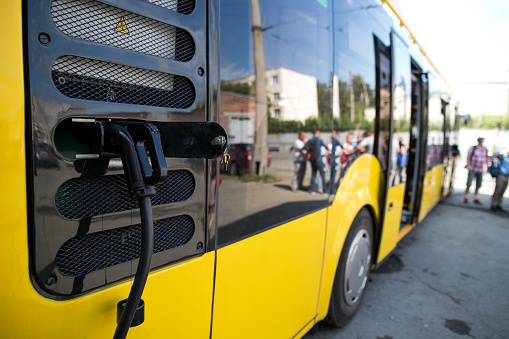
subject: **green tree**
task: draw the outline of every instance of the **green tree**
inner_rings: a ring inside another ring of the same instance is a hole
[[[495,115],[489,115],[484,112],[481,116],[471,116],[470,123],[466,126],[461,126],[466,128],[487,129],[492,129],[496,128],[505,129],[509,129],[509,119],[507,116]]]
[[[221,91],[235,93],[250,96],[254,96],[254,86],[247,83],[241,83],[230,81],[222,80],[221,83]]]
[[[331,103],[331,97],[329,88],[326,83],[317,82],[318,109],[319,115],[320,116],[321,116],[326,113],[330,112],[331,113],[332,112]]]

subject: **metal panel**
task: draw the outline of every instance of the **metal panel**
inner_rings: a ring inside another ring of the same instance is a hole
[[[73,118],[115,119],[157,122],[160,130],[165,129],[165,124],[180,121],[206,121],[207,72],[206,51],[206,3],[178,1],[177,11],[139,0],[122,1],[62,0],[27,0],[27,42],[28,74],[30,82],[29,99],[29,149],[33,148],[33,165],[29,172],[29,211],[33,211],[29,224],[30,250],[30,268],[35,289],[46,297],[59,300],[73,298],[101,287],[127,279],[135,273],[136,255],[130,253],[128,261],[88,272],[78,276],[65,276],[57,265],[58,252],[67,241],[103,232],[112,232],[141,223],[137,207],[125,194],[121,194],[110,179],[122,177],[123,171],[119,158],[105,162],[101,159],[74,160],[69,154],[81,153],[71,148],[77,142],[68,124],[60,124]],[[187,214],[192,221],[193,231],[189,239],[180,242],[179,246],[155,253],[152,259],[151,269],[160,268],[204,253],[207,249],[205,216],[206,212],[206,162],[200,159],[166,158],[169,173],[186,173],[158,188],[158,194],[153,199],[153,215],[156,222]],[[87,192],[75,187],[70,206],[63,208],[62,190],[70,184],[105,181],[100,185],[90,186]],[[124,20],[130,33],[124,33],[116,29],[122,17],[126,13]],[[188,14],[179,12],[180,5],[192,3],[192,9]],[[100,8],[115,14],[110,21],[95,9]],[[57,5],[68,11],[65,15],[57,11]],[[85,14],[81,13],[87,5],[92,9]],[[179,32],[185,32],[189,38],[182,39]],[[171,231],[171,224],[163,224],[165,229]]]

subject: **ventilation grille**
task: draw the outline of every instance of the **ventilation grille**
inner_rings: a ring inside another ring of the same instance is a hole
[[[163,7],[171,10],[176,11],[182,14],[191,14],[194,9],[195,5],[195,1],[193,0],[144,0],[155,5]]]
[[[65,242],[58,252],[56,261],[58,270],[65,276],[76,277],[80,276],[139,258],[141,247],[141,224],[75,237]],[[192,217],[186,215],[154,221],[154,254],[168,250],[186,244],[193,236],[195,227]]]
[[[64,34],[93,42],[174,60],[187,61],[191,59],[195,52],[195,45],[192,37],[188,32],[180,28],[133,13],[93,0],[53,0],[51,6],[51,15],[56,25]]]
[[[52,67],[52,75],[53,83],[60,92],[68,97],[79,99],[151,106],[177,108],[185,109],[191,106],[195,99],[195,90],[191,81],[184,77],[176,75],[101,61],[82,57],[66,55],[56,59]]]
[[[57,190],[55,200],[57,211],[65,218],[74,220],[94,216],[129,210],[138,208],[138,203],[132,201],[127,186],[124,175],[112,175],[107,176],[84,178],[77,178],[71,179],[63,183]],[[162,185],[156,186],[156,194],[151,200],[153,205],[159,205],[188,200],[193,193],[195,188],[195,181],[191,172],[184,170],[170,171],[166,180]]]

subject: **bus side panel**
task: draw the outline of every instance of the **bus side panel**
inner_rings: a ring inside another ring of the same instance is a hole
[[[1,337],[20,338],[111,338],[116,329],[116,304],[127,296],[131,287],[132,280],[87,295],[83,297],[67,301],[55,301],[44,298],[33,289],[28,278],[28,271],[18,269],[27,265],[17,265],[18,271],[25,277],[8,280],[17,286],[12,286],[3,297],[4,302],[7,301],[8,310],[2,318]],[[128,338],[204,338],[209,336],[210,326],[210,307],[192,307],[202,302],[210,306],[212,302],[212,279],[205,279],[204,275],[211,278],[213,273],[214,253],[209,253],[203,256],[151,274],[143,294],[143,299],[146,305],[145,312],[145,322],[141,326],[130,328]],[[26,320],[30,320],[29,327]],[[19,264],[17,260],[12,261]]]
[[[323,209],[314,213],[219,249],[217,253],[217,262],[212,334],[212,338],[290,338],[299,332],[303,326],[312,321],[315,316],[321,270],[327,209]]]
[[[441,193],[441,188],[443,173],[443,165],[438,165],[433,167],[430,171],[426,172],[423,184],[423,194],[419,214],[418,222],[421,222],[430,210],[439,202]]]
[[[324,319],[328,311],[333,283],[340,254],[347,234],[355,217],[362,207],[368,206],[373,214],[373,220],[375,235],[378,234],[380,212],[379,207],[385,193],[383,175],[380,165],[377,159],[370,155],[363,155],[354,161],[346,173],[329,210],[323,269],[318,310],[318,316],[317,321]],[[374,239],[374,244],[378,243],[377,239]]]
[[[452,186],[451,188],[451,184],[453,177],[453,172],[452,174],[453,168],[453,161],[451,160],[450,159],[447,165],[447,169],[443,172],[445,172],[445,176],[443,181],[443,185],[442,196],[446,196],[451,192]]]
[[[2,93],[0,100],[2,111],[0,118],[0,125],[2,129],[0,136],[0,162],[1,166],[0,185],[2,192],[0,196],[0,225],[2,232],[0,239],[0,270],[5,274],[0,281],[1,298],[4,304],[4,311],[0,320],[0,337],[13,336],[13,332],[8,330],[24,326],[17,318],[18,314],[11,312],[19,302],[15,295],[16,291],[32,291],[28,276],[27,222],[26,201],[25,139],[25,129],[22,42],[22,19],[21,2],[15,1],[2,1],[0,5],[1,16],[0,25],[0,35],[5,45],[0,51],[1,58],[0,71],[0,89]]]
[[[381,241],[377,261],[379,263],[389,254],[393,251],[396,246],[400,228],[402,211],[403,209],[403,204],[405,189],[405,185],[403,182],[402,184],[392,187],[388,190],[387,201],[383,226],[383,232],[381,236]]]

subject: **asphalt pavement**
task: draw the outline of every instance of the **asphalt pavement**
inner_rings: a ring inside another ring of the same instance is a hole
[[[493,212],[489,208],[495,180],[486,174],[479,196],[483,205],[463,204],[463,196],[467,173],[460,161],[454,183],[454,189],[448,197],[442,200],[414,230],[402,240],[393,254],[377,271],[371,273],[362,306],[350,324],[340,330],[319,322],[304,338],[309,339],[367,338],[380,339],[423,338],[477,338],[504,339],[509,337],[509,213]],[[509,212],[509,190],[505,193],[502,207]]]

